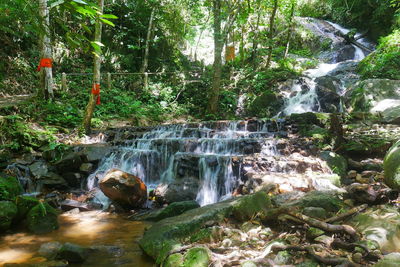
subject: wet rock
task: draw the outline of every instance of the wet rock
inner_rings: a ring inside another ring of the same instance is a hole
[[[182,245],[181,241],[202,228],[206,225],[211,225],[219,222],[233,214],[237,214],[245,205],[241,202],[244,201],[248,204],[258,207],[268,208],[269,199],[266,193],[258,191],[257,196],[251,195],[244,197],[240,197],[190,210],[176,217],[168,218],[155,223],[150,229],[146,231],[143,237],[139,242],[140,247],[145,251],[145,253],[154,258],[158,264],[162,263],[168,255],[171,250],[177,248]],[[257,204],[262,198],[265,204],[266,205]],[[254,212],[261,212],[262,210],[253,209]],[[246,212],[244,217],[248,217],[250,213]]]
[[[345,45],[337,51],[337,53],[335,57],[335,62],[340,62],[348,60],[350,60],[354,59],[355,53],[355,47],[352,45]]]
[[[32,174],[36,179],[40,179],[48,174],[49,170],[49,168],[48,164],[44,161],[37,161],[29,166],[30,171]]]
[[[68,173],[63,173],[62,178],[63,176],[64,180],[68,183],[68,185],[74,188],[76,188],[80,187],[82,178],[82,175],[80,173],[72,172],[66,172]]]
[[[303,209],[303,214],[307,216],[319,219],[325,219],[328,217],[328,213],[327,212],[324,208],[318,207],[307,207]]]
[[[155,221],[159,221],[163,219],[179,215],[185,212],[186,211],[200,207],[200,206],[196,201],[192,200],[190,201],[174,202],[168,205],[168,206],[164,208],[144,216],[139,220]]]
[[[345,178],[347,174],[347,166],[348,168],[347,160],[343,157],[338,154],[335,153],[330,151],[324,151],[320,153],[320,158],[326,161],[328,165],[332,171],[340,176],[340,177]]]
[[[393,145],[387,153],[384,159],[384,180],[387,185],[392,188],[396,189],[400,189],[400,141],[399,141]]]
[[[88,174],[92,172],[94,167],[95,166],[91,163],[84,163],[80,166],[79,170],[83,173]]]
[[[56,242],[51,242],[45,243],[41,245],[39,251],[38,250],[39,255],[40,255],[48,259],[55,259],[58,253],[62,246],[63,245],[59,242],[55,241]]]
[[[374,265],[372,266],[377,267],[396,267],[400,266],[400,253],[396,252],[397,253],[391,253],[386,255],[379,261]]]
[[[22,193],[22,189],[17,179],[17,178],[1,173],[0,174],[0,200],[14,200],[18,195]]]
[[[90,250],[94,251],[103,252],[107,253],[108,254],[113,257],[121,257],[126,252],[121,247],[117,246],[98,245],[90,247]]]
[[[27,226],[30,231],[36,234],[42,234],[50,232],[59,228],[58,221],[58,214],[56,210],[46,203],[40,203],[35,206],[28,212],[27,217]]]
[[[80,167],[82,163],[81,155],[79,153],[71,152],[66,154],[61,158],[61,159],[54,164],[57,169],[60,173],[69,172],[73,172],[79,170]]]
[[[188,178],[190,177],[176,180],[168,184],[162,184],[158,185],[154,192],[155,198],[158,203],[169,203],[185,201],[191,200],[195,200],[199,189],[199,183],[198,179],[194,178]]]
[[[27,215],[30,210],[39,203],[39,200],[34,197],[28,196],[23,196],[21,195],[16,198],[16,204],[18,209],[17,218],[20,220],[24,219]]]
[[[102,208],[101,204],[91,203],[85,203],[78,201],[70,199],[66,199],[60,203],[61,209],[64,211],[68,211],[77,208],[80,210],[78,211],[86,211],[97,210]]]
[[[48,172],[48,173],[40,178],[41,179],[36,182],[49,188],[64,189],[65,189],[68,185],[64,178],[58,174],[53,172]]]
[[[117,169],[110,169],[104,177],[100,183],[99,186],[102,192],[109,198],[119,204],[123,206],[130,207],[141,207],[145,202],[147,198],[147,188],[143,181],[139,178],[131,174],[122,171]]]
[[[83,158],[85,162],[96,163],[98,162],[106,156],[112,151],[112,147],[110,145],[106,144],[93,144],[91,145],[86,145],[78,149],[82,155]]]
[[[17,213],[17,207],[13,202],[9,201],[0,201],[0,229],[1,231],[5,231],[9,229],[11,225],[14,218],[16,217]]]
[[[81,263],[85,261],[88,255],[88,249],[75,244],[69,243],[65,243],[60,249],[57,255],[57,258],[66,260],[70,263]]]
[[[322,112],[328,112],[330,113],[339,112],[340,108],[340,96],[337,92],[325,87],[319,86],[317,86],[316,90],[320,107]]]

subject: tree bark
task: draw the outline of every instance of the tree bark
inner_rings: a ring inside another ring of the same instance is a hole
[[[295,6],[295,2],[293,1],[292,3],[289,20],[289,29],[287,34],[286,43],[286,47],[285,51],[284,58],[287,58],[287,56],[289,52],[290,44],[290,40],[292,35],[294,22],[293,21]]]
[[[221,0],[213,0],[213,6],[214,26],[213,24],[214,32],[214,62],[213,66],[214,72],[212,86],[210,94],[210,97],[208,105],[208,112],[211,114],[215,114],[218,109],[218,101],[221,83],[222,63],[222,53],[224,41],[223,40],[221,30]]]
[[[86,134],[90,134],[91,130],[91,121],[94,111],[96,104],[97,98],[100,96],[90,93],[89,100],[86,109],[83,124],[84,130]],[[101,78],[101,72],[100,74],[101,66],[101,47],[100,51],[94,55],[94,61],[93,82],[93,86],[100,84]],[[95,25],[95,33],[94,42],[101,42],[102,28],[102,23],[98,18]],[[104,4],[104,0],[98,0],[98,4],[99,10],[102,15],[103,12]]]
[[[155,8],[152,8],[152,9],[149,22],[147,33],[145,48],[145,52],[143,62],[143,64],[140,72],[144,74],[147,70],[148,66],[148,62],[150,45],[150,41],[152,33],[153,28],[153,24],[155,13]]]
[[[277,14],[278,4],[279,0],[274,0],[274,5],[272,13],[270,18],[269,29],[268,37],[269,41],[268,52],[268,56],[266,66],[267,70],[270,66],[272,58],[273,46],[273,38],[274,34],[273,33],[275,20],[276,12]]]
[[[39,14],[42,20],[43,26],[43,31],[40,35],[40,42],[41,54],[40,52],[41,59],[47,58],[48,59],[52,59],[52,50],[50,36],[50,31],[49,27],[50,23],[49,15],[49,11],[47,3],[47,0],[39,0]],[[54,99],[53,84],[53,76],[51,67],[44,67],[40,69],[40,88],[39,95],[43,95],[45,99]]]

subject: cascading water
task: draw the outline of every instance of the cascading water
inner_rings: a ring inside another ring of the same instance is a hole
[[[334,51],[328,59],[333,63],[321,63],[314,69],[310,69],[305,72],[303,77],[294,83],[290,92],[286,92],[285,106],[283,110],[283,115],[288,115],[295,113],[316,112],[321,111],[317,89],[316,79],[328,75],[340,66],[342,61],[338,55],[339,52]],[[307,23],[313,23],[313,29],[320,35],[330,39],[333,41],[332,49],[335,50],[343,49],[343,43],[344,39],[341,40],[342,44],[338,44],[337,39],[342,37],[336,35],[334,31],[339,31],[343,34],[347,34],[351,31],[344,28],[337,24],[330,22],[322,22],[323,27],[320,25],[321,21],[310,21]],[[347,45],[350,50],[354,48],[354,55],[350,58],[343,61],[350,61],[357,62],[363,59],[367,55],[362,49],[352,43],[351,45]],[[343,80],[336,89],[336,93],[340,96],[344,95],[345,89]],[[365,39],[363,37],[357,41],[368,48],[372,48],[374,46]],[[342,104],[338,103],[339,109],[340,111],[342,108]],[[334,28],[329,29],[326,24],[326,23]],[[358,32],[355,37],[360,35]]]
[[[233,158],[239,158],[251,153],[261,153],[271,156],[275,154],[274,146],[270,145],[274,134],[269,131],[270,127],[274,129],[280,126],[278,122],[264,121],[256,121],[252,123],[242,122],[224,122],[197,124],[184,124],[160,126],[144,134],[140,138],[129,141],[102,161],[96,171],[89,176],[87,185],[90,190],[96,187],[107,171],[112,168],[117,168],[140,177],[151,190],[159,183],[167,183],[188,176],[195,176],[200,182],[200,187],[196,200],[202,205],[214,203],[231,195],[238,181],[240,173],[233,171]],[[96,196],[99,201],[104,203],[105,197],[99,190]]]

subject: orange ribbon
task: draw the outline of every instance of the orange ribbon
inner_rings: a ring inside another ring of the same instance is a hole
[[[40,71],[42,67],[43,68],[52,68],[52,59],[50,58],[42,58],[39,63],[38,68],[37,66],[37,71]]]
[[[93,84],[92,90],[92,94],[95,96],[97,96],[96,105],[100,105],[100,84]]]

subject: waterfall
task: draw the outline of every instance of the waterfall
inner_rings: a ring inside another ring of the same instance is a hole
[[[108,170],[112,168],[117,168],[137,176],[145,182],[149,189],[153,189],[160,183],[169,183],[175,180],[194,176],[200,181],[200,187],[196,199],[201,205],[210,204],[231,196],[240,179],[240,170],[235,172],[233,158],[239,159],[247,155],[255,153],[262,153],[266,156],[272,156],[277,153],[273,142],[274,134],[270,129],[279,131],[281,122],[273,121],[235,121],[231,122],[222,121],[210,123],[165,125],[157,127],[145,133],[139,138],[132,140],[126,140],[125,144],[101,161],[96,171],[89,176],[87,186],[89,190],[95,189]],[[104,204],[104,196],[99,190],[95,197]]]
[[[316,68],[305,71],[304,76],[294,83],[290,91],[285,93],[285,105],[282,113],[285,115],[289,115],[293,113],[300,113],[326,111],[321,109],[317,89],[316,78],[327,76],[337,68],[341,66],[341,62],[337,62],[335,50],[330,60],[334,63],[320,63]],[[327,21],[333,28],[331,29],[319,25],[318,21],[310,22],[309,23],[315,24],[314,27],[317,31],[319,35],[329,38],[337,42],[338,36],[335,35],[335,30],[339,31],[343,34],[347,34],[350,30],[343,27],[335,23]],[[351,46],[354,50],[354,56],[346,61],[355,61],[357,62],[365,58],[365,52],[360,48],[352,44]],[[346,89],[342,80],[340,87],[339,85],[336,92],[338,96],[342,96]],[[374,46],[365,39],[361,37],[360,43],[370,48]],[[331,48],[337,50],[344,47],[342,46],[337,47],[337,44]],[[338,102],[338,111],[342,110],[342,104]],[[356,36],[360,35],[358,32]]]

